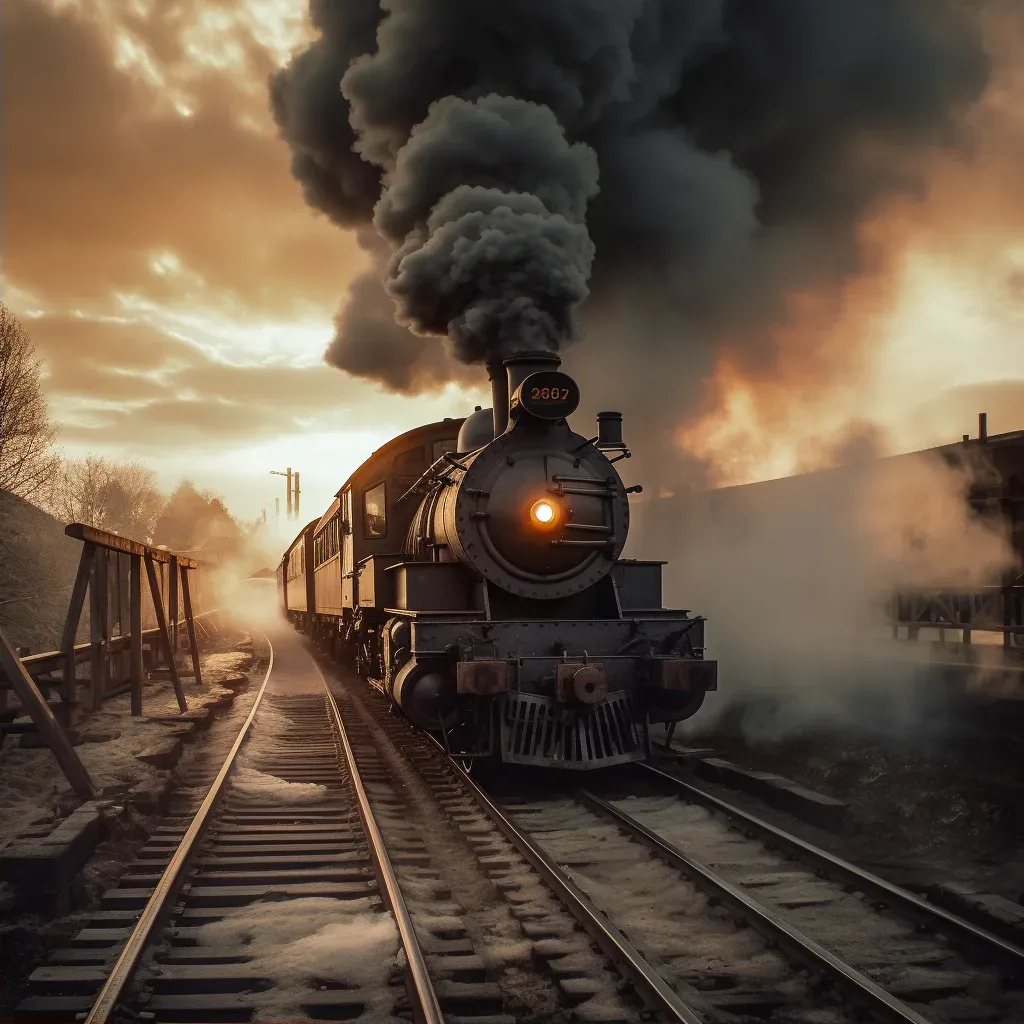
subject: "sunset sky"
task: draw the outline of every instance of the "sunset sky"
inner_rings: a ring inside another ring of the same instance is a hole
[[[306,37],[305,3],[287,0],[5,0],[3,15],[3,294],[25,321],[46,366],[46,387],[68,456],[92,453],[145,460],[168,488],[185,476],[224,495],[235,515],[251,519],[285,490],[270,470],[301,470],[305,519],[320,511],[353,468],[389,437],[420,422],[468,413],[484,394],[455,388],[415,398],[391,395],[322,363],[344,287],[365,265],[354,240],[307,207],[289,171],[289,149],[278,139],[268,111],[266,79]],[[924,247],[901,256],[896,294],[871,323],[872,353],[854,382],[794,424],[794,431],[815,434],[815,417],[826,415],[831,429],[850,416],[878,420],[903,449],[972,434],[984,402],[993,432],[1024,427],[1024,233],[973,252]],[[765,453],[760,475],[786,471],[787,448]],[[725,419],[743,429],[742,388]],[[602,404],[614,407],[614,381]]]

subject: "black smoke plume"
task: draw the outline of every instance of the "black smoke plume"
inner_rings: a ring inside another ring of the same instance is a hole
[[[521,343],[557,345],[574,336],[573,313],[583,299],[582,326],[591,343],[576,358],[585,374],[626,373],[647,417],[690,401],[721,337],[747,347],[749,358],[771,362],[765,328],[786,321],[791,293],[826,292],[872,267],[860,230],[867,217],[891,199],[921,192],[934,153],[965,145],[964,115],[984,92],[990,71],[979,20],[986,3],[955,0],[710,0],[387,0],[310,0],[319,38],[272,81],[273,110],[308,201],[341,225],[376,229],[374,271],[353,287],[327,359],[343,369],[410,392],[462,374],[433,339],[413,339],[403,330],[363,330],[368,319],[379,326],[386,288],[399,323],[425,335],[450,335],[458,360],[481,360]]]

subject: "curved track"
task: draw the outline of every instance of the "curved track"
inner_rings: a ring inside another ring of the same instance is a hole
[[[146,898],[112,965],[101,952],[90,959],[78,950],[61,951],[54,966],[38,970],[32,980],[38,993],[21,1008],[32,1016],[76,1017],[92,1024],[146,1012],[161,1020],[246,1020],[267,1001],[262,997],[279,983],[266,948],[255,949],[248,940],[253,927],[280,928],[286,945],[292,914],[309,915],[309,938],[333,929],[376,927],[363,908],[382,902],[392,915],[411,983],[406,987],[415,1019],[436,1024],[444,1018],[391,863],[372,815],[337,705],[321,678],[318,694],[290,679],[274,694],[275,650],[267,637],[269,664],[250,710],[211,783],[200,766],[177,796],[180,811],[198,784],[204,794],[190,821],[159,828],[118,887],[104,896],[102,913],[128,910]],[[282,1009],[326,1019],[347,1019],[381,1003],[380,986],[363,991],[348,981],[309,987]],[[94,998],[84,991],[103,979]],[[383,1002],[402,1005],[400,992]],[[150,874],[165,859],[158,877]],[[79,943],[91,942],[82,932]]]
[[[431,1022],[630,1021],[645,1016],[691,1024],[701,1021],[620,934],[604,923],[583,897],[522,837],[509,842],[515,828],[448,761],[397,717],[375,714],[346,685],[329,686],[297,637],[282,638],[258,690],[244,722],[218,748],[228,752],[213,765],[213,749],[186,771],[168,821],[161,825],[76,939],[29,979],[34,993],[21,1006],[19,1016],[97,1022],[146,1016],[161,1021],[245,1021],[256,1015],[283,1018],[351,1019],[367,1013]],[[602,952],[576,926],[580,919]]]
[[[187,768],[168,822],[160,827],[75,941],[36,973],[21,1015],[97,1022],[148,1014],[160,1021],[245,1021],[255,1015],[340,1020],[368,1014],[430,1022],[631,1021],[644,1018],[695,1024],[733,1024],[757,1019],[789,1024],[849,1024],[866,1019],[907,1024],[1024,1020],[1019,994],[1024,952],[692,785],[650,767],[641,770],[660,787],[661,796],[614,801],[591,791],[498,803],[430,741],[342,670],[326,679],[304,644],[290,632],[281,636],[247,716]],[[946,938],[975,958],[970,962],[948,947]]]

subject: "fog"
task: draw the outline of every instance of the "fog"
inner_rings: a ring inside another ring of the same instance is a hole
[[[989,471],[965,451],[954,466],[926,453],[741,488],[685,494],[636,506],[630,556],[665,559],[665,603],[706,616],[707,657],[719,659],[719,690],[689,725],[691,731],[713,729],[727,712],[738,717],[743,732],[753,739],[778,739],[814,723],[853,726],[882,734],[912,728],[919,719],[918,685],[931,655],[931,644],[893,646],[886,599],[898,588],[994,584],[1013,560],[1008,538],[1001,525],[976,519],[964,499],[968,486]]]

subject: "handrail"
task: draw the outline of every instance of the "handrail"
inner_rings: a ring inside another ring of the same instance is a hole
[[[190,569],[200,569],[201,563],[189,557],[167,549],[144,544],[119,535],[80,523],[70,523],[65,528],[65,534],[75,539],[119,552],[142,556],[149,555],[154,561],[169,563],[173,559],[177,560],[178,565]]]

